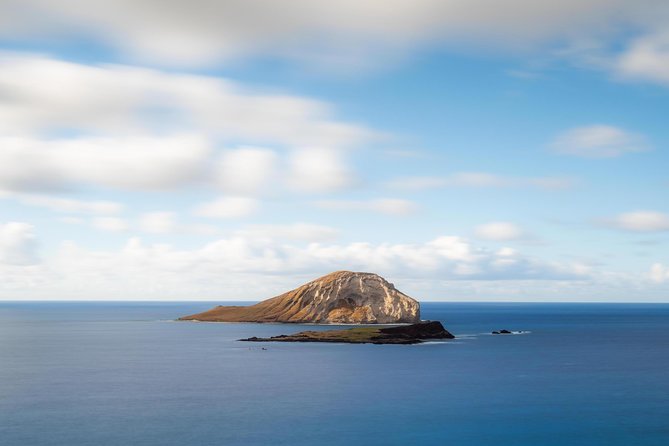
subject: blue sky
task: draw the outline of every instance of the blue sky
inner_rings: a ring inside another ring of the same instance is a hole
[[[0,30],[0,299],[259,300],[336,269],[376,271],[419,300],[620,301],[669,301],[669,138],[666,127],[669,104],[669,6],[657,1],[569,1],[553,5],[515,0],[502,7],[492,1],[388,1],[317,3],[301,1],[195,2],[118,1],[97,7],[75,0],[45,1],[3,2]]]

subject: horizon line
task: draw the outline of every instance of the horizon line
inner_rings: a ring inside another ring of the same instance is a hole
[[[14,299],[0,299],[0,304],[3,303],[183,303],[244,303],[258,303],[264,300],[159,300],[111,299],[24,299],[20,300]],[[669,305],[669,300],[665,301],[649,301],[645,300],[639,301],[552,301],[498,300],[419,300],[418,303],[469,303],[474,304],[479,303],[502,304],[604,304],[656,304]]]

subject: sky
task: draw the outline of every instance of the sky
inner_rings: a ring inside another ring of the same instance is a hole
[[[110,3],[75,0],[1,0],[0,5],[0,300],[263,300],[335,270],[374,271],[420,301],[669,302],[669,3],[662,0],[567,0],[559,2],[468,0],[275,1],[271,0],[116,0]]]

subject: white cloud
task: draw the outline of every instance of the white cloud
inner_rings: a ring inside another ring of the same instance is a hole
[[[665,266],[660,263],[656,263],[651,266],[650,273],[650,277],[653,282],[660,283],[669,282],[669,267]]]
[[[146,213],[140,216],[139,221],[139,226],[142,231],[157,234],[168,234],[173,232],[177,229],[176,214],[172,212],[157,211],[155,212]]]
[[[12,265],[30,265],[37,262],[36,247],[36,238],[33,231],[33,227],[27,223],[17,222],[9,222],[5,223],[0,223],[0,263]]]
[[[220,219],[234,219],[248,216],[256,212],[259,207],[259,203],[257,199],[246,197],[238,197],[233,196],[229,197],[223,197],[210,202],[201,204],[193,210],[193,214],[200,217]]]
[[[501,4],[492,0],[473,0],[465,2],[454,0],[383,0],[320,2],[305,0],[286,0],[278,3],[271,0],[225,1],[198,0],[166,3],[158,0],[119,0],[94,4],[77,0],[8,0],[0,22],[0,30],[6,37],[29,36],[65,38],[69,35],[85,36],[116,48],[138,59],[183,64],[210,64],[224,59],[252,55],[269,55],[321,63],[358,66],[398,57],[416,47],[444,44],[453,46],[467,44],[487,47],[536,48],[548,44],[596,39],[606,41],[631,29],[662,29],[667,21],[666,4],[660,0],[601,0],[546,2],[527,0],[510,0]]]
[[[125,231],[129,229],[129,225],[127,221],[123,219],[114,217],[100,217],[93,219],[92,223],[95,228],[103,231],[114,232],[121,232]]]
[[[403,216],[409,215],[415,213],[418,209],[418,205],[411,201],[403,199],[399,199],[383,198],[385,199],[363,200],[321,200],[314,203],[317,207],[328,210],[348,212],[375,212],[388,215]]]
[[[337,120],[329,104],[303,97],[268,93],[257,94],[242,85],[216,77],[193,75],[117,65],[92,66],[61,61],[42,56],[4,52],[0,57],[0,189],[17,192],[66,191],[80,187],[99,187],[138,190],[163,190],[199,185],[211,186],[216,184],[226,192],[242,195],[259,194],[264,187],[275,183],[283,188],[289,185],[299,189],[325,192],[347,187],[354,176],[342,151],[377,138],[376,132]],[[227,143],[242,144],[239,149],[217,152],[218,145]],[[268,142],[282,152],[254,146]],[[290,169],[276,169],[279,161],[285,161]],[[53,137],[71,133],[76,137]]]
[[[72,129],[97,133],[142,135],[147,131],[166,133],[199,134],[205,133],[222,140],[255,144],[265,142],[290,146],[310,146],[339,147],[355,145],[374,137],[374,132],[362,127],[335,120],[329,104],[303,97],[280,94],[256,94],[240,84],[217,77],[174,73],[150,69],[116,65],[93,66],[61,61],[41,56],[12,53],[0,53],[0,83],[3,93],[0,103],[0,131],[5,134],[20,134],[51,130]]]
[[[133,189],[167,189],[194,182],[202,173],[203,164],[209,155],[208,144],[203,138],[191,135],[175,135],[168,137],[145,137],[83,138],[64,140],[43,140],[26,137],[16,137],[0,138],[0,187],[11,190],[41,190],[66,189],[82,185],[98,185],[112,188]],[[42,202],[49,200],[42,197]],[[40,199],[32,199],[35,203]]]
[[[666,32],[666,26],[664,31],[643,36],[633,41],[629,46],[617,59],[614,66],[617,74],[623,78],[645,80],[665,84],[669,84],[669,32]]]
[[[575,179],[564,177],[517,177],[500,175],[484,172],[459,172],[447,176],[437,177],[427,177],[423,176],[398,178],[390,181],[385,185],[391,188],[401,190],[414,191],[452,187],[489,188],[512,188],[535,187],[553,190],[571,188],[575,183]]]
[[[638,232],[646,232],[669,231],[669,214],[653,211],[647,211],[646,210],[630,212],[621,214],[604,222],[608,225],[620,229]]]
[[[233,150],[225,150],[220,157],[215,172],[215,182],[226,192],[238,194],[257,194],[266,187],[276,182],[278,156],[274,151],[255,147],[243,147]]]
[[[613,158],[629,153],[644,151],[650,148],[643,137],[613,126],[605,125],[592,125],[569,130],[558,136],[550,146],[556,153],[587,158]]]
[[[344,154],[339,151],[326,148],[314,148],[304,148],[293,151],[289,160],[288,184],[295,190],[304,193],[321,193],[338,191],[352,186],[355,182],[355,178],[344,159]]]
[[[475,234],[477,238],[494,241],[508,241],[521,239],[526,237],[525,232],[518,226],[509,222],[492,222],[480,225],[475,228]]]
[[[669,13],[665,0],[566,0],[559,2],[539,2],[532,0],[509,0],[502,4],[493,0],[418,0],[410,2],[403,0],[344,0],[328,3],[305,0],[263,0],[214,2],[210,0],[165,3],[157,0],[122,0],[91,4],[77,0],[5,0],[0,18],[0,38],[68,41],[83,38],[117,50],[122,59],[151,64],[158,62],[174,66],[215,65],[230,59],[268,56],[308,64],[328,73],[359,71],[394,63],[421,49],[440,47],[460,52],[482,50],[484,54],[494,50],[530,56],[537,54],[545,61],[547,54],[585,66],[610,71],[617,77],[644,80],[667,84],[669,80],[666,44],[668,38]],[[88,119],[99,124],[120,124],[119,116],[111,110],[124,108],[128,101],[142,97],[110,91],[107,111],[100,110]],[[62,110],[91,110],[87,101],[72,101],[66,104],[67,93],[58,94],[52,96],[66,105]],[[43,112],[56,122],[58,117],[48,108]],[[67,73],[58,79],[66,82],[73,77]],[[199,100],[204,104],[210,103],[205,94]],[[98,91],[109,91],[106,85],[99,85]],[[41,84],[27,80],[26,84],[37,86]],[[91,90],[83,85],[78,91]]]
[[[216,298],[220,299],[265,298],[286,290],[274,288],[271,294],[259,294],[268,283],[284,283],[289,279],[296,285],[305,280],[330,271],[344,269],[376,272],[385,276],[419,279],[424,283],[447,280],[481,281],[494,280],[584,280],[590,277],[579,265],[545,263],[510,250],[490,251],[476,247],[461,237],[444,236],[419,244],[388,244],[352,243],[343,245],[314,243],[290,244],[266,237],[257,237],[246,234],[217,240],[195,249],[178,249],[167,244],[146,244],[134,237],[118,251],[96,251],[83,248],[72,242],[64,243],[60,250],[35,270],[23,270],[17,276],[17,271],[0,268],[0,297],[9,298],[17,294],[55,298],[111,298],[115,299]]]

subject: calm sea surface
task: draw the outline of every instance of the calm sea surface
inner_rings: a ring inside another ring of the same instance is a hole
[[[478,446],[605,445],[669,445],[669,305],[423,303],[423,318],[439,320],[459,338],[452,342],[418,345],[252,344],[235,341],[241,337],[274,335],[300,331],[305,326],[171,322],[173,318],[211,308],[212,303],[0,303],[0,445],[37,445],[152,445],[405,445],[420,444]],[[492,336],[485,333],[501,328],[532,331],[523,335]]]

